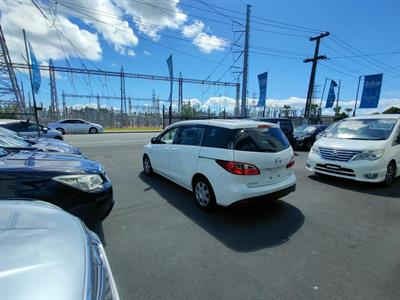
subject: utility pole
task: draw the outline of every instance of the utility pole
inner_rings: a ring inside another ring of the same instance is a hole
[[[241,108],[241,117],[246,117],[247,115],[247,93],[248,71],[248,66],[249,46],[249,42],[250,20],[250,11],[251,5],[248,4],[246,7],[246,19],[245,36],[245,40],[243,58],[243,70],[242,87]]]
[[[62,98],[63,114],[62,112],[63,118],[65,118],[67,117],[67,106],[65,96],[64,90],[62,93]],[[30,98],[29,101],[30,103]]]
[[[183,103],[183,82],[182,75],[181,71],[179,75],[178,88],[178,114],[180,115]]]
[[[23,82],[21,80],[21,93],[23,101],[24,111],[26,112],[27,109],[26,106],[25,94]]]
[[[96,99],[97,105],[97,110],[99,111],[101,106],[100,105],[100,97],[97,93]]]
[[[311,105],[314,91],[314,85],[317,66],[318,61],[321,60],[326,59],[328,58],[324,55],[319,55],[319,49],[321,37],[322,38],[329,36],[330,32],[324,32],[317,36],[309,38],[310,41],[316,41],[316,44],[313,58],[308,58],[302,61],[305,63],[312,62],[312,67],[309,84],[305,109],[304,116],[307,120],[309,118]]]
[[[130,117],[132,114],[132,104],[131,97],[128,97],[128,101],[129,113]]]
[[[56,84],[55,72],[53,64],[52,59],[50,59],[49,66],[49,79],[51,102],[51,116],[54,120],[55,119],[59,117],[59,108]]]
[[[11,105],[16,104],[18,108],[18,111],[21,115],[26,113],[24,109],[25,105],[24,103],[24,99],[19,88],[17,79],[9,53],[4,34],[3,33],[1,25],[0,26],[0,84],[0,106],[5,105]]]
[[[236,99],[235,104],[234,115],[235,117],[239,117],[240,113],[239,107],[240,95],[240,83],[238,83],[240,82],[236,83]]]
[[[124,114],[126,113],[127,109],[126,101],[125,88],[125,79],[123,66],[121,66],[121,100],[120,119],[120,124],[121,128],[123,126]]]
[[[31,99],[29,91],[28,92],[28,99],[29,103],[28,101],[29,108],[29,112],[31,115],[32,111],[32,108]]]

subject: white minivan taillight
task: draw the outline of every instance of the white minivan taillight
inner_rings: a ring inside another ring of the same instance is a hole
[[[228,161],[220,160],[216,160],[217,163],[227,171],[233,174],[238,175],[259,175],[260,173],[259,169],[255,166],[251,164],[239,162]]]
[[[289,162],[286,166],[286,168],[290,168],[294,166],[295,162],[295,156],[292,156],[292,157]]]

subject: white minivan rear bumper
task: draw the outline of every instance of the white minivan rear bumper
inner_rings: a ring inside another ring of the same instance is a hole
[[[277,183],[272,184],[263,186],[255,187],[248,187],[244,182],[240,175],[234,175],[229,173],[224,175],[231,177],[230,180],[224,180],[224,184],[215,185],[213,186],[217,204],[224,206],[228,206],[236,202],[244,200],[248,200],[252,198],[256,198],[260,197],[260,199],[253,199],[257,201],[261,201],[265,196],[265,199],[272,198],[279,198],[283,197],[292,192],[294,192],[296,183],[296,177],[294,173],[293,173],[287,178]]]

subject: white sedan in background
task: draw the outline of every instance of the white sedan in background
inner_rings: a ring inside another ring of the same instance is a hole
[[[55,129],[59,131],[63,134],[69,133],[82,134],[88,133],[93,134],[102,133],[104,130],[103,126],[83,120],[79,119],[64,119],[66,120],[62,120],[52,123],[48,124],[48,127]]]

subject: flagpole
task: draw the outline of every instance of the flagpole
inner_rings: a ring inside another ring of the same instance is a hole
[[[341,80],[339,80],[338,91],[336,105],[336,111],[338,111],[339,103],[340,92],[341,84]]]
[[[322,94],[321,96],[319,109],[320,111],[320,117],[322,114],[322,106],[323,98],[327,82],[328,78],[326,76],[325,80]]]
[[[357,91],[355,102],[355,104],[353,112],[353,117],[355,117],[356,113],[358,98],[360,83],[362,76],[359,76],[358,86]]]
[[[265,117],[266,102],[266,97],[267,99],[266,95],[267,97],[267,88],[268,84],[266,84],[265,91],[265,97],[264,106],[263,113],[263,117]],[[267,74],[268,76],[268,73]]]
[[[32,93],[33,100],[33,104],[35,119],[37,127],[38,137],[40,137],[40,130],[38,117],[36,101],[34,89],[33,84],[32,72],[31,67],[31,63],[28,50],[26,34],[25,30],[23,28],[23,32],[25,47],[27,60],[28,62],[28,66],[30,81]]]

